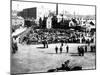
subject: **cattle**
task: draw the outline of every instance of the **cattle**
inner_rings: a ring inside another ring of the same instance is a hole
[[[60,65],[62,66],[55,69],[50,69],[46,72],[52,72],[65,71],[73,71],[82,70],[82,66],[80,65],[74,66],[76,65],[72,66],[69,64],[70,60],[68,60],[63,63],[65,64]]]
[[[46,72],[56,72],[58,70],[56,69],[50,69]]]
[[[60,70],[66,71],[70,71],[70,69],[66,64],[62,64],[62,66],[58,68],[56,68],[58,72]]]
[[[74,67],[69,70],[73,71],[82,70],[82,66],[74,66]]]

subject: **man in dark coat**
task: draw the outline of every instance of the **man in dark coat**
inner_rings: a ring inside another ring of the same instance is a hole
[[[64,42],[65,41],[61,40],[61,46],[63,46]]]
[[[81,47],[81,55],[84,56],[84,49],[85,48]]]
[[[83,47],[79,47],[78,45],[78,50],[79,56],[84,56],[84,51]]]
[[[56,45],[55,49],[57,55],[58,52],[58,47]]]
[[[79,56],[81,56],[80,51],[80,47],[78,45],[78,52]]]
[[[60,48],[60,53],[62,53],[62,45]]]
[[[48,41],[46,39],[46,46],[48,49]]]
[[[85,46],[85,52],[87,52],[87,46]]]
[[[45,41],[43,39],[42,43],[45,49]]]
[[[66,49],[66,53],[70,52],[69,51],[69,46],[67,45]]]
[[[16,53],[16,52],[18,49],[17,43],[12,42],[12,53]]]

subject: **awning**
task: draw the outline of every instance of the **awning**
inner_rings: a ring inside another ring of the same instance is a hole
[[[22,28],[22,27],[18,29],[13,33],[12,32],[12,37],[15,36],[17,36],[24,32],[27,28]]]

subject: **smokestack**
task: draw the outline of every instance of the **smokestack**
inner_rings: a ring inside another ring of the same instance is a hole
[[[58,15],[58,2],[56,5],[56,15]]]
[[[75,11],[74,10],[74,20],[76,16]]]

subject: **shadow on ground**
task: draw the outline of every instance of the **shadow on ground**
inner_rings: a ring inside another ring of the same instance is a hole
[[[70,56],[79,56],[79,54],[77,53],[70,53]]]

